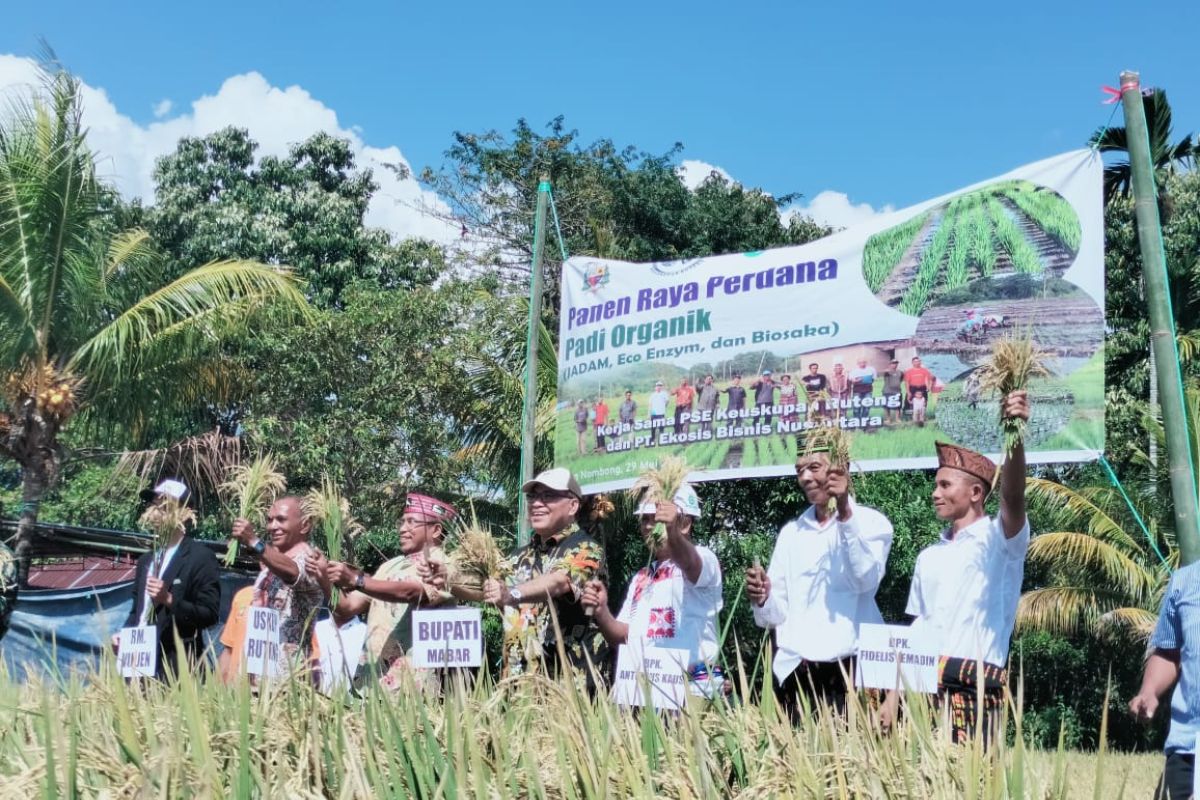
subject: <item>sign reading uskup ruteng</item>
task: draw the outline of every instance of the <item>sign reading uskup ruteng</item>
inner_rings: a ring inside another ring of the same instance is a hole
[[[795,461],[798,436],[817,426],[836,425],[851,433],[856,469],[926,468],[935,465],[934,440],[949,440],[998,456],[1002,446],[997,399],[980,387],[977,371],[1000,337],[1029,335],[1050,357],[1051,376],[1030,384],[1034,413],[1025,438],[1030,462],[1078,461],[1096,458],[1104,443],[1102,162],[1090,151],[1076,151],[1020,168],[998,177],[800,246],[647,265],[577,256],[563,264],[555,463],[570,468],[588,492],[624,488],[663,455],[682,455],[694,469],[693,480],[790,474]]]

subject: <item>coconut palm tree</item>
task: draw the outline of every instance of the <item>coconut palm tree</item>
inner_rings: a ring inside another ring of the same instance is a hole
[[[217,346],[264,305],[304,314],[307,308],[302,291],[286,269],[237,260],[209,263],[181,274],[160,256],[144,231],[115,231],[111,191],[97,179],[95,157],[88,148],[81,120],[80,83],[68,73],[53,66],[44,68],[42,86],[29,101],[14,103],[0,126],[0,455],[21,466],[22,498],[16,547],[22,581],[27,576],[32,533],[41,499],[58,474],[63,454],[60,436],[71,421],[134,443],[160,415],[201,402],[218,402],[231,386]]]
[[[1055,513],[1062,529],[1038,535],[1030,543],[1028,562],[1047,568],[1047,585],[1023,593],[1018,607],[1017,628],[1041,630],[1063,635],[1084,633],[1103,639],[1131,633],[1145,640],[1152,631],[1170,571],[1178,565],[1178,551],[1173,548],[1173,538],[1146,509],[1140,509],[1151,533],[1149,540],[1133,520],[1116,488],[1105,486],[1091,486],[1075,491],[1057,482],[1031,477],[1027,482],[1028,495]]]
[[[1200,149],[1200,143],[1195,142],[1191,134],[1187,134],[1176,143],[1172,144],[1172,111],[1165,91],[1160,89],[1150,89],[1143,93],[1143,104],[1150,141],[1151,159],[1155,168],[1157,184],[1161,192],[1167,175],[1172,174],[1180,168],[1193,164]],[[1106,127],[1097,130],[1089,140],[1089,144],[1102,152],[1122,153],[1125,159],[1112,162],[1104,169],[1104,193],[1106,202],[1116,196],[1127,197],[1132,187],[1131,169],[1128,159],[1127,132],[1125,127]]]

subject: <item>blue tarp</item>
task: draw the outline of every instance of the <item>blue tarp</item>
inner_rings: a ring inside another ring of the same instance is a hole
[[[21,591],[11,617],[9,630],[0,641],[0,654],[11,676],[22,681],[31,669],[43,673],[56,671],[64,676],[74,670],[88,672],[98,667],[101,649],[110,646],[110,638],[125,622],[133,603],[133,581],[105,586],[73,590],[43,589],[25,589]],[[205,631],[206,640],[213,645],[210,654],[220,647],[217,641],[234,593],[250,582],[245,575],[223,574],[221,578],[221,608],[218,624]]]

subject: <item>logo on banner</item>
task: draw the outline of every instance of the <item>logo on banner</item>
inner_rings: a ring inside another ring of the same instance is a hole
[[[586,268],[584,275],[584,283],[583,288],[585,292],[594,292],[598,290],[609,283],[611,276],[607,264],[593,263]]]
[[[699,258],[686,259],[671,261],[655,262],[651,267],[651,271],[660,275],[677,275],[690,270],[702,263],[705,259]]]

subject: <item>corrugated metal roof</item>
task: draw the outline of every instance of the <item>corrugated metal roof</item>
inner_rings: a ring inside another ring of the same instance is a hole
[[[133,580],[136,568],[135,561],[126,557],[114,558],[86,556],[82,557],[62,559],[31,565],[28,584],[30,588],[43,589],[77,589],[108,585]]]

